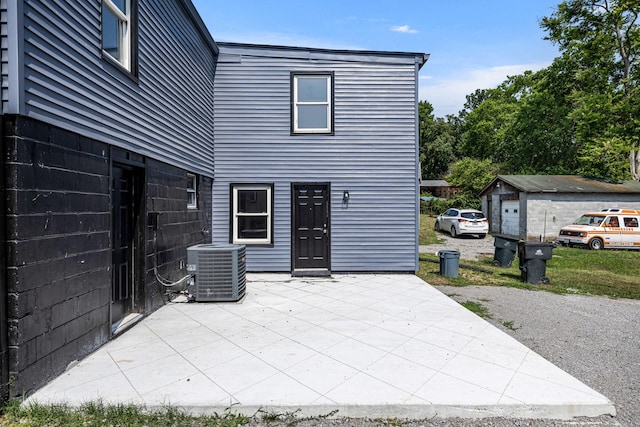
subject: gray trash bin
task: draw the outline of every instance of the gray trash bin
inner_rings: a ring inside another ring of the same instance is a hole
[[[546,276],[546,261],[552,259],[552,254],[553,244],[541,242],[519,242],[518,247],[519,267],[521,271],[521,280],[533,284],[541,283],[546,284],[550,281]]]
[[[440,262],[440,274],[446,277],[455,278],[458,276],[459,260],[460,256],[460,252],[457,250],[440,250],[438,254]]]
[[[510,267],[515,257],[518,247],[519,238],[515,236],[499,234],[494,234],[494,244],[495,250],[494,255],[494,259],[492,263],[495,266],[506,267]]]

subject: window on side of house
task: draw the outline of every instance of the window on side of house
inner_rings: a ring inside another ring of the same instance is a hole
[[[197,209],[197,176],[193,174],[187,173],[187,208],[192,209]]]
[[[291,96],[292,100],[291,125],[292,134],[333,134],[333,73],[304,74],[300,73],[292,73],[291,82]]]
[[[272,184],[236,184],[232,185],[231,198],[231,217],[232,222],[231,239],[232,243],[245,244],[272,244],[272,236],[273,188]]]
[[[102,0],[101,21],[102,50],[104,55],[108,58],[116,62],[130,72],[134,73],[134,59],[135,47],[133,42],[134,38],[135,28],[134,12],[137,0]]]

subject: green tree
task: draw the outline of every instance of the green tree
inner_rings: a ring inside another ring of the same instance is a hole
[[[433,107],[428,101],[421,101],[418,106],[419,110],[420,130],[420,161],[422,169],[422,177],[425,179],[440,179],[445,175],[449,168],[449,164],[455,160],[454,147],[456,141],[452,126],[448,122],[441,118],[434,118],[433,111]]]
[[[503,85],[495,89],[477,90],[474,94],[467,96],[467,102],[461,115],[464,120],[461,147],[461,151],[467,156],[477,159],[496,159],[505,141],[506,132],[512,122],[517,109],[517,100],[510,95]]]
[[[559,4],[556,12],[541,21],[541,27],[549,33],[547,38],[558,45],[565,61],[574,63],[576,87],[571,97],[575,107],[567,116],[575,122],[575,142],[581,146],[580,157],[583,172],[600,177],[617,179],[630,177],[640,181],[640,139],[638,123],[640,115],[639,89],[640,31],[638,20],[640,13],[640,0],[566,0]],[[620,150],[626,152],[624,156],[619,155]],[[626,168],[626,173],[619,173]]]
[[[511,79],[519,86],[518,109],[510,126],[506,131],[505,142],[500,153],[496,154],[506,173],[523,174],[547,173],[552,174],[569,174],[576,173],[579,167],[578,155],[580,148],[574,137],[574,122],[569,116],[573,108],[571,96],[574,86],[572,65],[566,63],[560,58],[547,68],[534,73],[529,72]]]
[[[492,163],[490,159],[481,160],[473,159],[468,157],[455,162],[451,165],[450,172],[446,179],[451,185],[461,188],[461,192],[465,195],[477,198],[479,194],[491,181],[498,173],[498,167]]]
[[[464,120],[462,119],[460,115],[450,115],[445,116],[445,120],[449,128],[449,132],[453,139],[453,146],[455,158],[460,158],[465,157],[461,146],[463,131]]]
[[[563,62],[559,61],[553,66],[535,73],[528,71],[520,75],[511,76],[495,89],[478,90],[467,97],[467,102],[461,115],[464,119],[462,145],[463,153],[475,159],[490,159],[495,163],[499,164],[504,173],[529,174],[534,173],[574,173],[577,166],[577,147],[573,138],[573,123],[568,117],[572,104],[568,97],[572,89],[571,73],[567,73]]]
[[[602,177],[615,181],[619,181],[628,178],[627,160],[628,146],[625,141],[614,137],[605,139],[596,139],[590,144],[585,147],[581,154],[580,159],[583,165],[581,169],[582,173],[587,176]]]

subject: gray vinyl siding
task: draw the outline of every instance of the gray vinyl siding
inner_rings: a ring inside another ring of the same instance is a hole
[[[331,271],[415,271],[417,267],[417,161],[416,118],[417,68],[415,56],[397,57],[393,55],[346,53],[309,54],[298,50],[286,51],[264,47],[255,51],[221,45],[221,55],[216,74],[215,123],[216,152],[214,189],[213,240],[218,243],[229,242],[229,183],[274,183],[274,243],[272,247],[247,247],[247,267],[254,271],[291,271],[291,182],[328,182],[331,186]],[[334,72],[335,135],[290,135],[290,71]],[[349,190],[351,199],[347,207],[342,204],[343,190]]]
[[[102,58],[101,53],[100,24],[101,1],[95,0],[42,2],[35,0],[24,0],[24,85],[25,105],[23,114],[134,152],[160,160],[169,164],[209,176],[213,174],[213,82],[216,59],[210,36],[199,31],[182,1],[140,0],[138,6],[138,73],[137,80]]]
[[[4,113],[7,110],[8,94],[8,37],[7,39],[8,27],[7,22],[8,18],[7,5],[7,0],[0,0],[0,80],[0,99],[1,103],[0,108],[0,114]]]

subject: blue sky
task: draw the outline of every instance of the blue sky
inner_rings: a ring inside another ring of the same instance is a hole
[[[350,0],[317,2],[300,0],[226,0],[191,0],[216,41],[339,49],[374,50],[427,53],[432,55],[420,72],[420,99],[433,103],[436,117],[458,113],[465,101],[465,96],[476,89],[495,87],[510,75],[516,75],[528,70],[537,70],[549,65],[558,52],[556,46],[543,39],[545,33],[539,26],[539,19],[552,14],[560,0],[397,0],[393,1],[373,0],[356,1]]]

